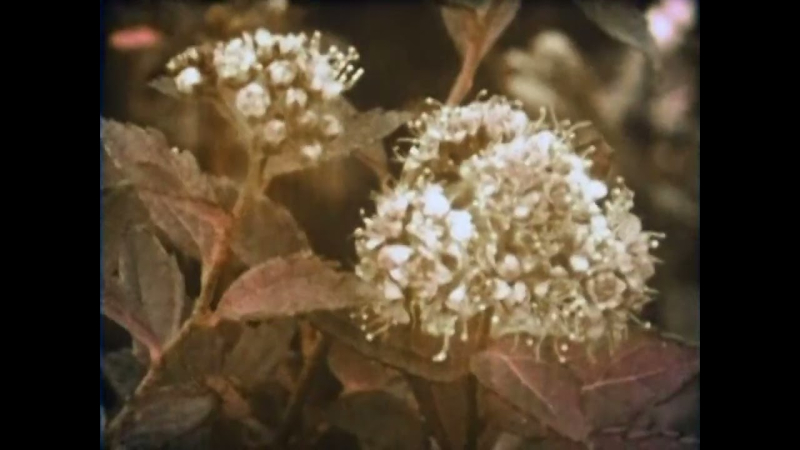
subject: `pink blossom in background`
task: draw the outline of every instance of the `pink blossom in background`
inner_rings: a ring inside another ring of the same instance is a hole
[[[126,51],[146,49],[157,45],[162,39],[161,33],[147,26],[139,26],[115,31],[110,38],[111,47],[117,50]]]
[[[685,33],[693,24],[695,17],[695,10],[696,6],[693,0],[662,0],[662,2],[650,9],[647,14],[649,29],[655,39],[658,46],[664,50],[671,50],[678,46],[683,40]]]
[[[666,0],[663,4],[663,8],[668,17],[675,21],[678,26],[683,27],[689,27],[693,23],[695,16],[695,10],[696,8],[695,1],[691,0]]]
[[[662,10],[656,10],[648,13],[648,19],[649,29],[659,47],[665,48],[668,47],[672,47],[677,39],[678,35],[675,24]]]

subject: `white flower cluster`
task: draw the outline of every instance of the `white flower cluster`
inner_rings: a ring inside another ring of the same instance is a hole
[[[426,113],[410,124],[411,131],[417,136],[416,143],[410,150],[403,169],[405,177],[417,177],[425,167],[438,173],[452,172],[463,159],[485,147],[491,142],[507,140],[523,132],[529,121],[527,115],[515,105],[500,97],[491,97],[485,101],[475,102],[468,108],[441,108],[432,114]]]
[[[383,293],[382,301],[369,306],[370,312],[364,311],[362,319],[368,320],[375,315],[374,326],[364,324],[367,339],[371,340],[392,325],[407,324],[412,320],[405,302],[413,298],[413,306],[429,305],[411,313],[418,316],[427,334],[447,336],[446,344],[454,333],[458,319],[465,321],[480,311],[477,303],[467,301],[467,293],[462,283],[460,292],[457,286],[471,269],[468,265],[469,244],[476,235],[470,212],[453,207],[441,184],[420,178],[414,186],[401,186],[377,200],[377,216],[365,219],[366,227],[357,231],[357,250],[363,260],[356,270],[357,275],[376,284]],[[447,295],[442,297],[443,286],[453,286]],[[446,354],[446,348],[434,359],[443,360]]]
[[[419,133],[396,189],[377,198],[377,211],[357,232],[358,276],[383,288],[383,298],[360,313],[369,341],[392,325],[407,324],[413,316],[425,333],[443,338],[443,350],[432,359],[445,360],[452,336],[459,332],[461,340],[468,341],[467,323],[476,316],[489,315],[491,337],[525,336],[529,346],[552,338],[557,353],[570,343],[593,343],[605,338],[617,341],[624,338],[630,321],[652,297],[645,283],[653,276],[655,259],[650,253],[661,234],[643,232],[640,220],[631,213],[633,194],[619,179],[610,192],[605,182],[590,177],[591,162],[573,148],[573,130],[559,124],[547,127],[544,118],[536,124],[501,96],[462,107],[446,107],[421,119],[415,126]]]
[[[359,58],[356,50],[351,48],[345,54],[332,45],[325,53],[320,50],[320,34],[316,31],[310,39],[304,34],[274,35],[262,28],[226,42],[218,42],[212,47],[191,47],[168,62],[167,68],[174,78],[178,91],[184,94],[210,93],[223,99],[233,112],[259,131],[263,142],[275,149],[291,140],[289,147],[295,149],[312,160],[318,159],[322,152],[322,143],[338,136],[342,131],[342,125],[335,116],[321,113],[319,106],[350,89],[363,74],[363,69],[356,70],[352,64]]]

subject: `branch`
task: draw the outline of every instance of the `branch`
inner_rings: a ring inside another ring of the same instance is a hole
[[[228,261],[231,252],[230,245],[241,220],[258,191],[260,184],[261,169],[263,158],[259,152],[259,148],[255,141],[251,148],[247,176],[243,187],[231,212],[231,226],[218,236],[213,248],[211,257],[208,265],[204,266],[201,279],[201,291],[194,305],[191,317],[184,322],[180,330],[170,341],[165,344],[161,355],[166,354],[179,342],[186,336],[194,325],[215,326],[210,309],[220,276]],[[160,360],[151,360],[150,368],[147,374],[138,386],[134,395],[139,395],[153,384],[160,365]]]
[[[447,104],[451,106],[455,106],[459,104],[473,86],[474,77],[480,62],[480,56],[481,46],[479,42],[474,41],[470,41],[466,43],[465,53],[460,72],[452,87],[447,100]]]
[[[280,426],[276,434],[275,442],[278,446],[282,446],[286,444],[301,412],[308,396],[312,385],[320,368],[324,366],[328,352],[332,343],[332,338],[326,334],[322,333],[313,350],[301,373],[296,390],[292,395]]]

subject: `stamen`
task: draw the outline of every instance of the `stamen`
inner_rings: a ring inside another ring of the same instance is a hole
[[[366,336],[366,340],[372,342],[375,338],[375,337],[379,336],[383,334],[390,328],[390,324],[389,323],[385,323],[376,329],[367,333]]]
[[[535,356],[538,362],[539,361],[541,360],[541,348],[543,344],[544,340],[544,338],[540,338],[535,348]]]
[[[315,31],[312,35],[309,46],[312,51],[318,53],[320,48],[321,37],[321,33],[319,31]]]
[[[561,353],[557,342],[554,338],[553,343],[553,349],[560,363],[562,363],[562,364],[566,362],[566,359]]]
[[[435,362],[443,362],[447,357],[447,353],[449,349],[449,343],[451,335],[444,335],[443,346],[439,353],[433,356],[432,361]]]

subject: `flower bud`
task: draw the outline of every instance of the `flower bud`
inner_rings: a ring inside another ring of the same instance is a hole
[[[203,78],[199,70],[195,67],[190,66],[182,70],[175,79],[176,89],[180,92],[186,94],[191,94],[196,86],[202,84]]]
[[[270,104],[270,100],[268,92],[257,82],[252,82],[239,90],[235,99],[235,104],[240,113],[249,118],[259,118],[265,115]]]
[[[274,119],[268,122],[263,128],[263,138],[269,145],[277,146],[286,139],[287,131],[285,121]]]

